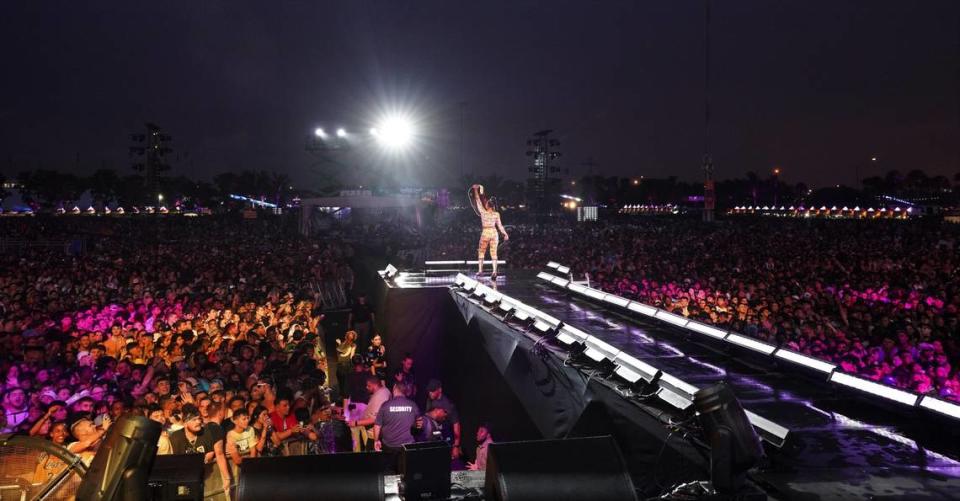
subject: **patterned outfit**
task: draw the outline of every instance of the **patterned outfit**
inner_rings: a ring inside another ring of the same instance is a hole
[[[478,256],[482,260],[489,246],[490,252],[490,256],[492,260],[496,260],[499,240],[499,234],[497,230],[496,224],[499,219],[499,213],[495,211],[490,211],[486,210],[481,213],[482,231],[478,248]]]

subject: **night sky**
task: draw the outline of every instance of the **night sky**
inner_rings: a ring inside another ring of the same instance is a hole
[[[174,136],[174,146],[181,156],[172,173],[203,177],[231,169],[282,170],[304,187],[319,182],[314,158],[303,147],[315,127],[367,130],[385,111],[400,110],[415,118],[420,134],[416,148],[399,158],[389,157],[365,143],[338,158],[345,166],[377,166],[398,173],[410,184],[447,182],[460,171],[461,111],[465,171],[521,178],[526,176],[525,140],[535,131],[553,127],[562,143],[562,164],[578,177],[588,172],[584,163],[592,157],[598,174],[698,179],[703,146],[703,11],[702,1],[390,1],[290,2],[274,1],[98,2],[4,2],[0,26],[5,71],[0,79],[0,172],[8,176],[35,166],[87,173],[103,166],[129,173],[128,136],[152,120]],[[856,164],[864,165],[861,177],[895,168],[952,176],[960,170],[960,1],[794,0],[714,0],[712,32],[714,118],[712,144],[718,179],[782,167],[786,181],[807,181],[815,186],[854,182]]]

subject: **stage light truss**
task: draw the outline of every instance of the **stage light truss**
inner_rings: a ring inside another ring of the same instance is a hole
[[[859,390],[883,398],[911,406],[915,406],[919,396],[913,393],[901,390],[879,383],[857,377],[838,371],[835,371],[831,374],[830,381],[845,386]]]
[[[828,362],[794,352],[733,332],[727,332],[722,329],[688,319],[648,305],[596,290],[571,282],[566,285],[566,290],[624,308],[630,311],[658,319],[667,323],[766,355],[786,360],[829,375],[829,381],[877,396],[909,405],[917,406],[920,396],[911,392],[900,390],[875,382],[847,375],[836,371],[836,365]],[[925,396],[918,404],[921,406],[960,420],[960,406]],[[692,388],[688,385],[682,390],[672,392],[664,399],[675,405],[685,398],[683,394]],[[680,381],[664,373],[663,377],[669,386],[671,380]],[[549,282],[553,283],[554,276],[550,275]],[[689,403],[685,403],[682,408],[689,407]]]
[[[783,348],[779,348],[774,354],[775,357],[790,361],[797,364],[822,372],[829,374],[833,372],[836,368],[835,364],[830,363],[804,355]]]

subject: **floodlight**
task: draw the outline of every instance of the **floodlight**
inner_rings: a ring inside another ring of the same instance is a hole
[[[316,136],[324,140],[327,136],[326,132],[321,128],[316,128],[314,132]]]
[[[660,378],[662,374],[660,370],[636,358],[622,352],[616,356],[614,361],[618,363],[621,368],[628,368],[632,372],[637,374],[644,379],[648,384],[656,381]]]
[[[340,128],[336,131],[337,136],[341,138],[345,138],[347,135],[346,129]]]
[[[745,409],[745,414],[752,425],[759,430],[761,437],[779,448],[784,445],[789,434],[789,429],[754,413]]]
[[[711,447],[711,480],[714,489],[723,494],[734,495],[742,488],[748,470],[757,464],[765,455],[760,441],[743,408],[733,392],[727,385],[721,383],[697,392],[694,399],[704,437]]]
[[[413,126],[409,120],[400,116],[393,116],[383,120],[376,129],[377,133],[375,135],[379,142],[388,148],[397,149],[401,149],[409,145],[414,136],[414,130]]]

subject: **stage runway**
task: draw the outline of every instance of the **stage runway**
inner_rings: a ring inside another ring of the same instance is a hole
[[[854,397],[792,369],[728,353],[724,348],[690,336],[689,332],[654,319],[629,317],[582,299],[536,278],[536,272],[504,269],[495,286],[497,291],[546,313],[700,389],[723,381],[733,388],[745,408],[790,430],[789,438],[783,448],[766,447],[772,463],[754,478],[759,484],[767,483],[788,498],[811,496],[822,499],[852,498],[943,499],[960,497],[960,449],[953,430],[945,430],[941,421],[919,419],[865,398]],[[397,279],[396,287],[445,287],[454,282],[456,269],[441,272],[409,273]],[[495,287],[488,277],[480,279],[486,286]]]

